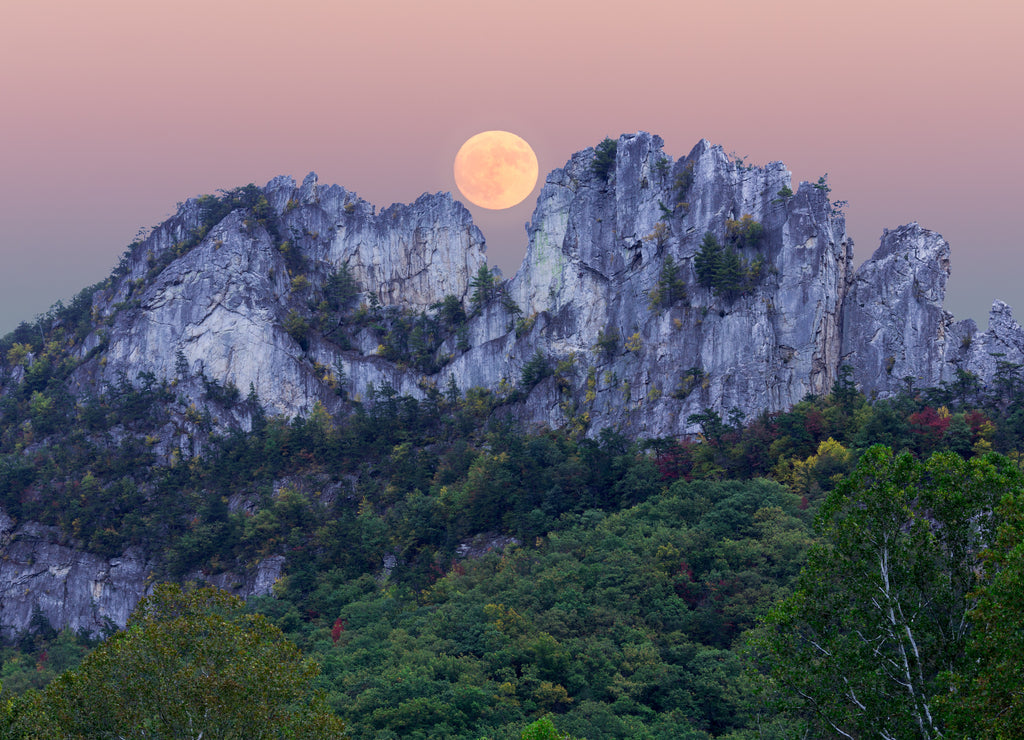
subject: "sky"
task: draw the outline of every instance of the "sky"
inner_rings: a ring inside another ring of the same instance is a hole
[[[4,0],[0,40],[0,333],[105,278],[138,232],[164,220],[189,196],[316,171],[322,183],[340,184],[381,208],[439,190],[457,193],[451,164],[462,141],[483,130],[504,129],[526,138],[537,153],[542,175],[537,189],[521,206],[490,212],[467,203],[487,240],[489,261],[511,277],[526,251],[525,229],[545,174],[605,137],[645,130],[662,136],[667,153],[678,159],[703,137],[756,165],[782,159],[797,183],[828,173],[834,199],[847,200],[847,226],[858,263],[875,251],[882,230],[913,221],[942,234],[953,246],[946,309],[985,325],[992,299],[1006,300],[1024,317],[1024,231],[1021,227],[1024,155],[1019,139],[1024,111],[1023,3],[1018,0],[774,0],[647,0],[642,3],[553,0],[369,0],[176,0],[173,4],[124,0]]]

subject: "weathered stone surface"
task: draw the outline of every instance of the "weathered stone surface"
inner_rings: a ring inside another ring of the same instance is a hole
[[[884,233],[879,250],[854,273],[845,222],[823,182],[791,188],[790,175],[781,162],[750,168],[703,140],[678,162],[662,152],[662,139],[643,132],[619,137],[614,165],[605,177],[594,172],[594,149],[579,152],[547,176],[527,231],[527,253],[520,269],[504,286],[506,297],[478,308],[461,331],[444,338],[434,358],[441,370],[427,377],[407,361],[388,361],[381,349],[386,337],[374,318],[353,328],[344,342],[315,326],[318,290],[344,265],[359,283],[364,308],[413,316],[452,295],[470,312],[473,278],[485,262],[483,238],[466,209],[448,194],[424,195],[411,204],[378,209],[342,187],[321,185],[313,172],[298,187],[292,177],[275,177],[262,190],[261,216],[239,209],[216,223],[205,223],[202,203],[193,199],[128,253],[118,279],[94,297],[95,330],[75,350],[83,361],[67,383],[75,395],[100,393],[107,384],[141,383],[140,372],[172,383],[177,403],[208,407],[215,428],[250,427],[249,405],[219,406],[203,399],[207,383],[234,384],[244,396],[250,386],[270,414],[308,414],[318,401],[331,413],[383,386],[419,398],[429,386],[483,387],[503,396],[518,386],[525,366],[539,353],[555,373],[501,408],[527,425],[567,427],[592,436],[611,426],[634,438],[695,433],[688,416],[706,409],[746,416],[787,408],[809,393],[828,393],[842,363],[852,364],[857,386],[878,396],[954,380],[967,371],[989,385],[1009,364],[1024,363],[1024,332],[1006,305],[996,300],[984,333],[971,320],[958,322],[941,308],[950,262],[949,246],[939,235],[912,224]],[[154,565],[134,550],[110,561],[76,550],[51,530],[28,522],[17,525],[0,512],[0,624],[8,635],[27,626],[36,605],[54,625],[99,630],[107,619],[121,625],[146,589]],[[695,261],[706,232],[727,243],[729,223],[747,215],[764,227],[760,242],[737,249],[746,262],[763,261],[760,279],[750,289],[730,298],[698,284]],[[201,451],[201,436],[193,420],[179,412],[155,434],[153,449],[160,461]],[[249,575],[219,574],[209,578],[242,593],[267,593],[285,563],[278,557],[265,561]],[[670,257],[688,294],[667,305],[651,300]],[[23,381],[25,367],[15,366],[0,377],[0,394]]]
[[[759,168],[744,166],[704,140],[678,163],[663,153],[661,138],[643,133],[620,137],[614,166],[605,179],[593,171],[594,150],[581,151],[548,177],[528,229],[529,251],[506,291],[534,326],[526,335],[513,331],[517,316],[495,303],[478,313],[466,329],[467,352],[452,338],[440,350],[452,359],[431,379],[376,356],[381,337],[364,330],[347,351],[311,331],[305,350],[284,328],[289,315],[309,313],[284,253],[296,249],[314,283],[346,264],[367,296],[416,312],[451,294],[468,304],[472,279],[483,262],[483,239],[464,207],[445,194],[424,195],[411,205],[396,205],[379,212],[344,188],[320,186],[312,172],[299,188],[287,177],[273,178],[263,191],[277,218],[273,224],[256,225],[240,210],[213,227],[200,243],[146,283],[144,268],[199,224],[195,200],[132,254],[129,272],[118,286],[97,298],[97,314],[114,317],[106,352],[77,370],[74,381],[82,391],[150,371],[158,378],[174,378],[181,353],[191,375],[254,390],[271,413],[307,414],[317,400],[335,411],[340,402],[315,367],[344,368],[352,397],[363,398],[369,385],[388,384],[400,392],[418,396],[424,382],[441,386],[452,376],[460,388],[514,386],[525,364],[538,351],[563,367],[560,399],[541,387],[519,409],[525,420],[555,424],[584,423],[592,434],[614,424],[630,435],[661,435],[694,432],[686,417],[707,407],[749,415],[788,407],[808,392],[826,392],[834,378],[839,352],[839,312],[849,279],[851,248],[843,223],[821,187],[803,184],[794,196],[780,197],[791,181],[781,162]],[[694,258],[707,231],[724,243],[728,220],[752,216],[765,228],[761,244],[743,250],[746,261],[764,260],[764,276],[753,291],[726,299],[696,285]],[[669,306],[651,306],[649,296],[668,257],[675,259],[690,296]],[[216,423],[248,427],[243,412],[218,412]],[[199,401],[201,385],[182,377],[179,391]],[[615,348],[595,348],[600,335],[620,337]],[[702,378],[694,388],[684,377],[694,369]]]
[[[661,138],[642,133],[619,138],[615,171],[607,184],[592,172],[593,149],[574,155],[565,168],[549,174],[530,225],[527,257],[511,283],[511,292],[526,313],[547,312],[558,330],[547,335],[546,350],[559,357],[574,353],[578,364],[596,369],[596,397],[587,410],[593,430],[614,424],[630,435],[657,436],[695,431],[686,417],[709,406],[727,412],[735,407],[748,417],[761,411],[787,408],[809,392],[826,392],[835,378],[839,349],[838,317],[849,274],[852,250],[841,215],[834,211],[823,190],[804,183],[793,197],[779,197],[779,191],[790,186],[789,174],[781,163],[751,169],[729,159],[722,150],[702,140],[685,159],[675,163],[661,152]],[[761,244],[744,255],[751,262],[758,253],[765,261],[765,277],[750,294],[729,300],[697,285],[694,258],[707,231],[725,242],[727,221],[747,214],[762,224],[766,232]],[[674,259],[689,290],[689,299],[661,309],[652,309],[649,298],[668,255]],[[594,351],[599,332],[618,334],[621,344],[611,353]],[[683,377],[695,367],[703,380],[689,390]],[[692,171],[692,184],[682,193],[676,183]]]
[[[0,628],[7,639],[28,628],[36,609],[55,627],[66,627],[98,634],[111,625],[123,626],[136,603],[146,592],[151,566],[138,551],[130,550],[121,557],[109,560],[61,544],[58,530],[29,522],[16,529],[10,528],[9,519],[7,528],[0,527],[3,555],[0,559]]]
[[[865,392],[886,395],[905,387],[907,377],[917,386],[935,386],[942,376],[948,333],[953,317],[942,309],[945,286],[950,270],[950,247],[941,236],[914,223],[884,233],[879,248],[857,271],[844,306],[842,361],[854,367],[854,379]]]
[[[851,365],[855,382],[864,392],[883,398],[908,387],[922,388],[955,382],[958,372],[973,373],[984,387],[994,383],[1001,362],[1024,364],[1024,332],[1013,318],[1010,306],[996,299],[990,313],[988,331],[979,333],[974,320],[954,321],[954,317],[942,308],[946,283],[950,273],[950,246],[940,235],[913,223],[884,233],[878,251],[858,269],[844,305],[842,333],[842,363]]]
[[[990,310],[987,332],[978,333],[975,322],[968,320],[954,324],[947,344],[946,361],[943,367],[943,380],[954,382],[958,368],[975,374],[984,385],[992,385],[1000,373],[1000,366],[1024,365],[1024,330],[1013,317],[1011,307],[1002,301],[995,300]]]
[[[0,509],[0,635],[8,641],[29,628],[36,611],[53,626],[98,635],[114,627],[123,627],[139,600],[151,590],[159,563],[136,548],[131,548],[119,557],[109,559],[77,549],[64,541],[58,529],[29,522],[15,528],[10,518]],[[261,560],[248,574],[223,573],[207,577],[194,573],[193,579],[201,579],[244,597],[269,594],[274,582],[280,575],[284,560],[280,555]]]

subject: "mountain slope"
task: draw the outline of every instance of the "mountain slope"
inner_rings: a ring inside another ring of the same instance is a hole
[[[286,177],[188,201],[144,240],[131,246],[111,278],[0,342],[0,403],[3,411],[2,621],[9,632],[26,628],[37,605],[56,624],[100,630],[106,618],[123,625],[133,604],[168,565],[154,560],[153,549],[190,530],[197,511],[220,510],[220,495],[184,486],[172,472],[186,460],[197,465],[213,434],[247,433],[276,415],[308,417],[312,426],[356,425],[367,407],[393,424],[414,423],[402,406],[402,397],[424,399],[432,425],[464,396],[467,417],[563,428],[573,435],[597,438],[616,429],[629,439],[691,435],[701,430],[703,411],[750,419],[763,411],[786,410],[808,394],[826,394],[849,364],[861,390],[886,397],[909,385],[998,385],[1024,363],[1024,334],[1006,305],[996,301],[987,333],[942,311],[950,246],[939,235],[912,224],[884,234],[881,246],[856,272],[839,205],[828,200],[828,183],[801,183],[795,193],[780,162],[758,169],[728,157],[704,140],[677,162],[663,153],[660,137],[640,133],[604,143],[615,154],[605,167],[592,148],[548,175],[529,226],[527,258],[508,282],[487,269],[483,236],[450,194],[427,195],[380,211],[340,186],[320,186],[314,174],[299,184]],[[265,593],[283,568],[279,552],[226,565],[220,579],[243,594]],[[87,532],[75,526],[76,511],[47,513],[62,529],[42,527],[32,519],[57,500],[73,501],[93,519]],[[266,510],[287,486],[276,477],[270,494],[234,493],[232,512]],[[28,461],[53,456],[51,479],[31,485]],[[123,549],[143,535],[119,530],[138,512],[132,532],[158,537]],[[175,577],[199,564],[186,558],[173,568]],[[348,490],[338,479],[323,488]]]

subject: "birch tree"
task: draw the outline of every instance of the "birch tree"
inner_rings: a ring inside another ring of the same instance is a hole
[[[875,445],[863,455],[854,472],[827,497],[815,525],[819,541],[812,549],[793,595],[771,611],[753,642],[754,652],[780,699],[779,708],[805,717],[815,733],[834,737],[939,738],[945,735],[935,699],[943,691],[944,675],[955,669],[963,656],[981,573],[977,555],[994,540],[996,505],[1005,494],[1021,487],[1021,475],[1004,459],[994,455],[965,461],[953,453],[936,453],[923,465],[907,454],[894,455],[888,447]]]

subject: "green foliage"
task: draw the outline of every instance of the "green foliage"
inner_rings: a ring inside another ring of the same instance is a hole
[[[541,350],[538,349],[527,363],[523,366],[520,376],[520,387],[527,392],[553,373],[550,362]]]
[[[689,207],[686,202],[686,197],[694,181],[694,162],[689,162],[679,170],[675,179],[674,184],[675,194],[677,202],[677,207]]]
[[[559,733],[555,727],[550,717],[546,716],[532,723],[523,729],[521,736],[521,740],[574,740],[570,735]]]
[[[586,509],[532,544],[458,562],[445,561],[436,580],[417,597],[397,586],[379,588],[368,578],[332,588],[344,594],[331,610],[322,601],[327,623],[340,616],[346,626],[337,646],[324,652],[324,676],[333,700],[357,737],[389,732],[404,736],[476,738],[518,736],[529,719],[553,712],[554,722],[534,722],[527,737],[550,737],[556,721],[560,732],[585,737],[703,737],[724,735],[743,726],[741,663],[728,647],[794,576],[809,539],[794,496],[769,481],[743,483],[676,483],[658,495],[615,514]],[[580,471],[620,463],[610,436],[606,447],[575,463]],[[521,450],[502,449],[512,471],[546,453],[543,445]],[[495,499],[514,498],[506,479],[493,468],[480,471],[479,481],[493,484]],[[625,503],[648,483],[629,474],[614,487]],[[536,465],[525,467],[529,474],[544,472]],[[550,482],[569,481],[557,472]]]
[[[223,407],[229,409],[238,404],[241,398],[240,392],[236,385],[230,381],[223,384],[213,379],[209,379],[203,376],[202,380],[204,387],[204,391],[203,398],[218,404]]]
[[[33,616],[31,628],[20,636],[15,647],[0,648],[0,681],[4,693],[10,696],[20,695],[31,689],[42,689],[63,672],[78,665],[82,659],[98,642],[66,629],[57,633],[37,609]]]
[[[818,732],[848,736],[940,737],[944,734],[936,700],[945,690],[939,675],[962,659],[979,581],[975,554],[993,540],[995,530],[992,513],[1001,497],[1024,486],[1022,474],[999,459],[977,459],[966,462],[951,453],[938,453],[922,464],[907,454],[894,456],[890,449],[875,445],[862,456],[854,472],[828,496],[815,526],[821,542],[812,548],[794,594],[773,609],[754,645],[780,695],[778,709],[806,719]]]
[[[318,669],[263,616],[244,613],[241,600],[211,588],[187,590],[164,583],[138,605],[125,631],[117,634],[87,656],[77,668],[61,675],[41,693],[30,692],[14,702],[4,737],[29,737],[33,736],[86,738],[135,736],[245,738],[344,738],[344,727],[312,689]]]
[[[484,263],[478,269],[476,276],[471,281],[470,286],[472,290],[471,301],[475,311],[478,311],[498,296],[501,282],[497,274]]]
[[[705,442],[665,439],[632,444],[608,429],[590,441],[559,433],[526,435],[502,420],[502,404],[516,396],[475,387],[461,393],[451,373],[446,394],[426,383],[422,400],[402,396],[389,386],[347,389],[355,399],[333,418],[322,408],[298,419],[254,418],[253,432],[210,436],[208,410],[178,403],[171,380],[121,377],[96,397],[75,399],[64,388],[73,337],[45,321],[16,330],[5,352],[26,368],[26,380],[0,398],[0,505],[16,522],[40,521],[106,558],[135,545],[161,562],[161,577],[243,570],[257,559],[282,553],[288,560],[274,600],[259,607],[325,667],[319,684],[329,691],[329,704],[365,736],[514,737],[532,721],[550,713],[560,731],[588,737],[685,737],[753,733],[747,711],[757,711],[737,650],[741,634],[783,596],[810,540],[803,521],[838,487],[871,442],[882,440],[921,459],[944,448],[982,459],[986,450],[1018,451],[1024,436],[1024,400],[1014,391],[1021,370],[1006,363],[992,388],[963,373],[937,388],[912,390],[870,405],[842,369],[829,396],[809,397],[785,413],[763,414],[747,423],[711,408],[691,420],[705,429]],[[1011,538],[985,555],[1005,580],[996,588],[979,581],[970,621],[992,630],[992,642],[961,643],[966,654],[994,664],[999,674],[973,673],[968,661],[953,664],[933,682],[955,690],[975,717],[936,704],[938,717],[959,732],[984,736],[984,716],[1013,718],[1015,565]],[[431,367],[441,342],[465,330],[465,308],[453,295],[427,313],[408,312],[371,301],[343,324],[377,332],[392,361]],[[3,686],[18,692],[40,687],[86,649],[41,626],[4,654]],[[159,431],[185,419],[200,456],[185,449],[158,465]],[[709,380],[698,368],[681,373],[676,398],[707,386]],[[462,558],[462,544],[479,552],[508,536],[522,544],[475,560]],[[209,381],[208,401],[238,403],[238,391]],[[613,329],[599,335],[597,348],[614,353],[623,340]],[[791,730],[807,719],[802,709],[773,719]],[[22,718],[42,700],[34,693],[17,705]],[[787,487],[742,481],[769,475]],[[339,617],[344,623],[336,645],[330,634]],[[310,292],[323,299],[312,269]]]
[[[763,271],[763,260],[760,256],[749,262],[742,258],[731,245],[723,248],[711,232],[707,232],[698,253],[695,257],[695,269],[697,274],[698,284],[711,289],[715,295],[722,296],[731,299],[752,291],[759,280]]]
[[[721,245],[711,232],[706,232],[699,251],[695,257],[694,262],[698,282],[701,286],[709,288],[713,287],[718,274],[723,252]]]
[[[758,246],[764,238],[765,232],[763,225],[757,221],[749,214],[745,214],[738,220],[728,219],[726,223],[726,241],[737,248],[754,247]]]
[[[789,199],[793,197],[794,193],[790,187],[787,185],[779,189],[774,199],[772,199],[771,203],[776,205],[785,204]]]
[[[449,295],[444,301],[435,304],[430,308],[436,313],[417,312],[393,306],[383,307],[375,303],[357,315],[354,323],[359,326],[367,326],[376,332],[381,340],[378,352],[383,358],[400,365],[410,365],[427,374],[435,374],[449,358],[438,353],[441,344],[453,333],[461,338],[466,326],[467,317],[458,299]]]
[[[947,719],[949,731],[959,737],[986,738],[1008,738],[1024,736],[1024,697],[1019,690],[1024,683],[1024,631],[1020,628],[1024,610],[1024,494],[1019,490],[1004,497],[998,508],[1000,524],[993,545],[979,554],[984,568],[983,582],[973,595],[978,600],[970,615],[972,629],[968,636],[964,660],[948,675],[949,689],[939,697],[940,708]]]
[[[268,230],[272,236],[277,236],[274,213],[261,188],[251,183],[243,187],[219,191],[220,197],[206,195],[198,199],[201,210],[201,230],[206,232],[231,212],[240,209],[247,211],[247,224],[251,229],[258,225]]]
[[[468,318],[460,300],[457,296],[449,294],[445,296],[443,300],[432,305],[431,309],[435,311],[437,320],[446,331],[453,331],[467,322]],[[481,277],[479,273],[477,277]]]
[[[347,263],[342,263],[336,270],[329,275],[324,285],[322,293],[329,310],[333,312],[338,312],[347,310],[360,292],[360,288]]]
[[[293,309],[288,314],[283,322],[283,326],[285,330],[304,352],[309,349],[309,341],[308,337],[310,328],[307,320],[299,313]]]
[[[686,299],[687,295],[685,283],[679,275],[680,268],[671,255],[667,255],[663,264],[656,287],[649,292],[649,303],[652,310],[670,307],[677,302]]]
[[[594,347],[607,356],[611,355],[620,347],[620,335],[615,327],[610,327],[607,331],[600,330]]]
[[[595,155],[591,165],[592,172],[603,181],[607,182],[610,178],[614,170],[616,159],[617,145],[618,141],[607,137],[595,147]]]

